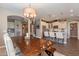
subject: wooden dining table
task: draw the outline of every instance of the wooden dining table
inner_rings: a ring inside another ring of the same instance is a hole
[[[40,55],[41,57],[41,53],[46,50],[47,50],[48,47],[47,46],[48,42],[52,42],[50,45],[53,45],[53,42],[48,40],[44,39],[34,38],[28,39],[30,40],[28,44],[26,42],[24,38],[22,38],[24,37],[20,38],[18,42],[17,43],[17,44],[21,51],[24,56],[39,56]],[[54,49],[53,52],[55,51]]]

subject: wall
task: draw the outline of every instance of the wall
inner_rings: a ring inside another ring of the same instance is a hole
[[[6,52],[5,51],[6,51],[4,45],[5,47],[3,37],[4,32],[7,32],[7,16],[12,15],[20,15],[20,14],[9,10],[4,8],[0,8],[0,55],[5,55]],[[4,51],[2,51],[3,49]]]

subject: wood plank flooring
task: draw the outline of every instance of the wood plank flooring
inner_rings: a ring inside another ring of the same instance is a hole
[[[79,56],[79,40],[75,38],[70,38],[69,40],[68,38],[68,43],[64,45],[59,44],[55,43],[54,46],[58,52],[59,52],[67,56]]]

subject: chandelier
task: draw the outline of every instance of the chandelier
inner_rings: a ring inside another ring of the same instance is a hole
[[[36,10],[34,8],[30,7],[26,8],[24,8],[24,16],[27,18],[31,18],[29,19],[34,18],[36,17]]]
[[[28,22],[28,36],[29,40],[32,33],[31,32],[31,29],[34,27],[32,25],[34,24],[35,20],[34,18],[36,17],[36,10],[30,6],[32,5],[30,3],[29,7],[24,8],[24,9],[23,13],[25,18],[27,18]],[[32,30],[32,32],[33,32],[33,31]]]

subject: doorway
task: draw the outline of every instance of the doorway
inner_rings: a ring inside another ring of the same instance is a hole
[[[46,30],[46,26],[42,25],[42,38],[44,38],[44,31]]]
[[[78,31],[78,29],[77,25],[78,27],[77,23],[70,23],[70,37],[72,37],[77,38],[78,34],[77,35]]]

